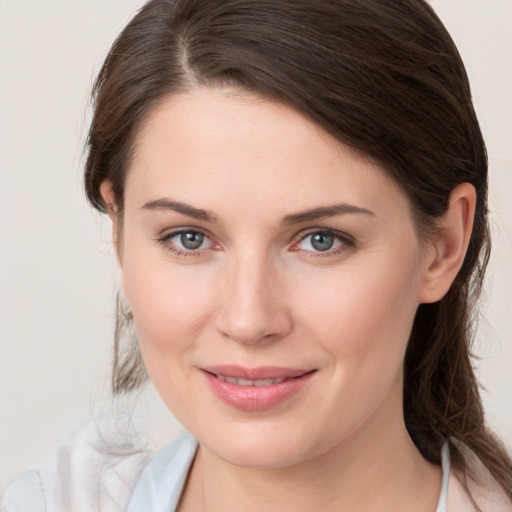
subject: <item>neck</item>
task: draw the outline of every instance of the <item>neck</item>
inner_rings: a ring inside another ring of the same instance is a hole
[[[267,510],[302,512],[317,510],[328,512],[349,510],[353,512],[394,512],[414,510],[418,512],[431,512],[435,510],[441,485],[441,469],[424,460],[407,433],[402,417],[400,403],[400,414],[380,414],[355,434],[324,453],[291,466],[276,468],[260,468],[235,466],[221,459],[203,446],[199,449],[180,508],[184,512],[190,511],[217,512],[228,510],[248,512]]]

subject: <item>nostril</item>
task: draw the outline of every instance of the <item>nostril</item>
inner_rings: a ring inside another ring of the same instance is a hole
[[[250,268],[233,268],[223,288],[225,294],[220,300],[217,307],[216,328],[224,336],[242,344],[271,343],[277,341],[290,332],[292,323],[287,304],[286,297],[282,289],[278,288],[276,279],[272,279],[273,273],[266,264],[261,263],[260,268],[254,269],[254,261]]]

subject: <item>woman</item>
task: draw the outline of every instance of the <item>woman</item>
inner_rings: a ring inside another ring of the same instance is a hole
[[[121,35],[108,56],[95,87],[95,111],[89,137],[85,182],[89,202],[110,215],[128,313],[119,316],[118,335],[133,321],[139,342],[124,353],[117,337],[113,386],[116,393],[136,389],[148,375],[165,403],[190,432],[146,462],[145,458],[115,460],[126,487],[111,486],[111,459],[89,463],[82,474],[100,488],[82,495],[75,489],[96,487],[82,481],[59,486],[47,472],[33,473],[15,482],[7,495],[7,510],[22,510],[15,500],[30,497],[40,510],[277,510],[415,510],[419,511],[512,510],[511,460],[486,428],[469,355],[471,307],[479,291],[488,256],[486,208],[487,172],[485,148],[472,105],[466,74],[454,44],[431,9],[422,0],[365,1],[149,1]]]

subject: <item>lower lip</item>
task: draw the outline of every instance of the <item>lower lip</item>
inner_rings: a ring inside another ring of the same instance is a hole
[[[315,372],[316,371],[312,371],[298,377],[291,378],[280,383],[274,384],[267,386],[243,386],[237,385],[221,380],[214,375],[208,372],[203,372],[211,389],[216,396],[225,403],[238,409],[251,412],[268,410],[281,404],[303,389]]]

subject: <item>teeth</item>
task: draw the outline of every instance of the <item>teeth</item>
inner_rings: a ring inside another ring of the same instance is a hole
[[[265,379],[255,380],[246,379],[220,375],[216,376],[221,380],[235,385],[244,386],[268,386],[280,383],[286,380],[286,378]]]
[[[241,379],[236,379],[239,381],[235,384],[242,386],[251,386],[255,385],[256,381],[252,381],[247,379],[243,379],[239,378]]]

